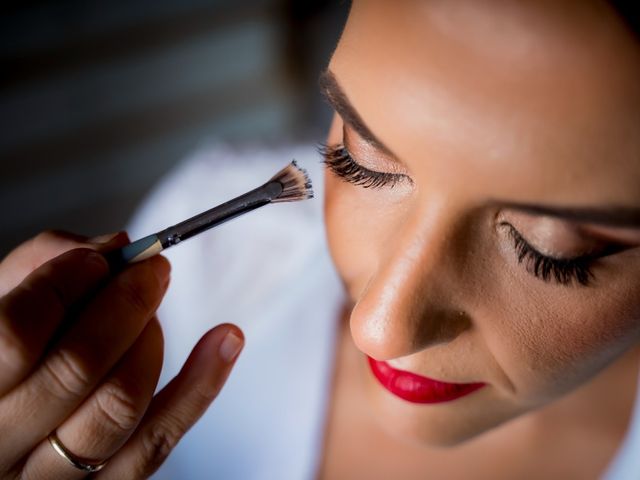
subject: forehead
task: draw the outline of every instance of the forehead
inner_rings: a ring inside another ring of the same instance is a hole
[[[482,184],[500,182],[506,195],[519,200],[562,202],[569,205],[588,201],[617,204],[640,203],[640,57],[637,41],[605,3],[578,1],[557,2],[534,0],[401,1],[355,1],[346,27],[330,66],[352,103],[373,132],[417,175],[426,167],[433,182],[452,181],[463,172]],[[590,192],[587,197],[576,196],[576,190]]]

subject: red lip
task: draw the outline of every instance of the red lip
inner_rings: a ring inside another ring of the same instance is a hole
[[[425,377],[409,372],[395,369],[385,362],[375,360],[367,356],[371,368],[374,375],[385,388],[395,395],[410,402],[429,404],[451,401],[474,392],[485,385],[484,383],[447,383]]]

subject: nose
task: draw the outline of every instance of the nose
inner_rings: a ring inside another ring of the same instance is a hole
[[[387,253],[380,252],[380,261],[352,312],[350,322],[351,333],[358,348],[369,356],[381,361],[409,355],[434,345],[451,341],[471,326],[470,317],[460,309],[462,292],[456,279],[464,268],[456,249],[460,250],[460,239],[456,240],[456,229],[446,222],[442,214],[433,212],[415,212],[382,249]]]

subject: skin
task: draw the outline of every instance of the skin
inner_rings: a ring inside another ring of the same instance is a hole
[[[337,113],[328,136],[328,145],[344,144],[356,162],[370,170],[403,174],[407,178],[393,187],[366,189],[349,183],[327,170],[325,213],[330,252],[350,298],[346,316],[352,340],[345,340],[335,384],[365,401],[384,435],[363,419],[360,424],[371,436],[370,459],[380,447],[393,462],[394,444],[412,445],[413,458],[435,459],[434,448],[456,446],[460,452],[484,452],[482,445],[506,445],[543,424],[551,433],[553,422],[574,427],[590,413],[599,432],[614,424],[613,444],[620,442],[633,398],[640,340],[640,225],[610,225],[605,216],[594,223],[523,211],[509,205],[522,204],[568,209],[640,208],[640,89],[640,46],[615,13],[604,2],[500,1],[355,1],[329,68],[354,109],[385,150],[364,138]],[[364,354],[413,373],[448,382],[487,382],[487,387],[458,400],[435,405],[410,405],[382,388],[366,368]],[[557,257],[571,257],[615,247],[615,252],[592,263],[593,281],[587,286],[546,281],[534,276],[526,261],[520,264],[505,221],[541,253]],[[337,389],[332,415],[362,417]],[[330,422],[325,466],[335,467],[335,422]],[[597,406],[611,405],[615,394],[623,411],[606,411],[610,421],[598,416]],[[608,458],[601,458],[588,468],[603,468]],[[497,434],[480,435],[498,427]]]
[[[86,474],[55,453],[47,438],[52,431],[72,454],[90,464],[96,464],[108,459],[107,467],[91,477],[98,479],[147,478],[158,468],[182,436],[207,408],[224,384],[243,342],[242,334],[237,327],[227,324],[220,325],[206,333],[194,348],[180,373],[154,397],[162,363],[163,337],[155,312],[169,284],[170,268],[168,261],[160,255],[130,266],[121,272],[110,272],[104,257],[98,254],[128,243],[126,234],[90,239],[60,232],[45,232],[16,248],[0,264],[0,451],[0,479],[66,479],[85,478]],[[230,333],[238,340],[233,349],[225,341]]]

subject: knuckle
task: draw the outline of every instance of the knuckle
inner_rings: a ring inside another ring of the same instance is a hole
[[[96,403],[98,410],[98,414],[103,424],[118,432],[127,433],[134,429],[137,425],[144,412],[144,408],[123,386],[113,382],[109,382],[101,387],[96,393]]]
[[[74,359],[72,353],[63,349],[60,349],[52,354],[48,360],[43,365],[46,377],[46,385],[49,392],[57,398],[64,399],[83,397],[91,386],[90,375],[80,362]]]
[[[2,370],[7,371],[27,371],[37,360],[36,355],[33,351],[29,350],[25,344],[18,338],[9,332],[3,331],[4,329],[0,328],[0,363],[3,367]]]
[[[206,387],[200,384],[195,384],[192,389],[190,393],[190,403],[194,409],[201,410],[207,407],[216,397],[219,392],[220,387],[216,386],[216,388]]]
[[[70,237],[70,235],[60,230],[49,229],[41,232],[31,239],[32,250],[36,252],[49,250],[50,246],[60,245],[68,243],[70,244],[74,243]]]
[[[32,269],[35,269],[51,259],[71,250],[83,247],[83,237],[59,230],[45,230],[34,237],[24,244],[25,251],[28,252],[31,259]]]
[[[37,234],[33,239],[34,246],[47,245],[53,241],[59,240],[62,235],[60,231],[52,229],[47,229]]]
[[[166,419],[161,422],[156,423],[150,426],[142,436],[142,460],[139,465],[140,469],[139,473],[145,478],[157,470],[165,460],[184,434],[185,429],[178,420],[170,419]]]

